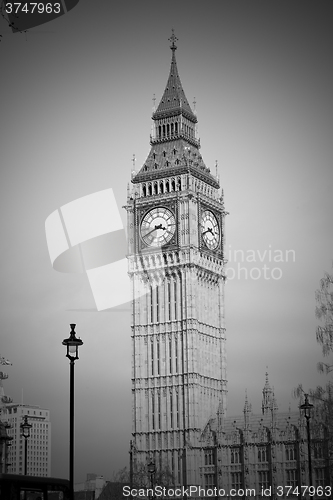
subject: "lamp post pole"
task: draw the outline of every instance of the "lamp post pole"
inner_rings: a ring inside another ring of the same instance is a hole
[[[300,406],[300,409],[304,410],[304,415],[306,419],[307,425],[307,436],[308,456],[309,478],[309,486],[312,486],[312,471],[311,450],[311,445],[310,424],[310,419],[311,417],[310,412],[313,407],[313,406],[308,400],[308,394],[305,394],[305,403]]]
[[[155,465],[153,461],[150,461],[150,462],[147,467],[148,471],[150,475],[150,480],[152,492],[152,500],[154,497],[154,489],[153,491],[154,485],[154,475],[156,470],[155,469]]]
[[[25,447],[24,452],[25,460],[24,471],[24,475],[27,475],[27,441],[30,436],[30,431],[33,425],[29,424],[27,415],[24,416],[24,421],[20,424],[21,434],[24,437],[25,441]]]
[[[79,346],[83,345],[83,341],[75,337],[75,328],[76,324],[70,324],[71,330],[69,338],[63,340],[62,344],[66,346],[67,350],[66,357],[68,357],[70,361],[70,418],[69,441],[69,470],[70,492],[70,496],[71,500],[74,500],[74,370],[75,360],[79,359],[78,352]]]

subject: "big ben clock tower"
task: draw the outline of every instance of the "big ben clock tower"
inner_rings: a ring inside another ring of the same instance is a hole
[[[201,457],[201,435],[209,420],[226,409],[226,365],[224,311],[224,224],[225,212],[218,179],[206,166],[200,154],[200,142],[197,136],[197,119],[187,100],[179,76],[176,61],[176,36],[170,38],[172,55],[170,72],[163,96],[152,116],[151,150],[142,168],[132,174],[132,187],[129,191],[126,208],[128,215],[128,261],[133,290],[132,317],[132,396],[133,400],[132,457],[133,469],[153,461],[156,470],[167,468],[173,472],[174,485],[200,484],[199,473]]]

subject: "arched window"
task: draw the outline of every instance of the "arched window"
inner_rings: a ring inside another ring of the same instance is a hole
[[[168,123],[167,125],[167,136],[171,135],[170,134],[170,127]]]
[[[266,447],[262,446],[260,447],[258,447],[258,462],[262,463],[263,462],[267,462],[267,451]]]
[[[176,121],[175,126],[175,133],[177,136],[178,132],[178,124]]]
[[[152,186],[153,185],[149,184],[148,189],[148,195],[151,196],[152,194]]]
[[[172,137],[174,133],[174,125],[175,124],[171,123],[171,133]]]
[[[146,194],[146,187],[144,184],[142,189],[143,191],[143,195],[145,198]]]
[[[181,178],[178,178],[178,190],[181,190]]]
[[[161,127],[159,124],[158,131],[158,138],[161,138]]]
[[[167,179],[166,184],[166,192],[169,192],[170,188],[169,190],[169,182]]]
[[[175,191],[175,180],[173,179],[171,184],[172,188],[172,189],[170,190]]]
[[[166,133],[165,125],[163,125],[163,139],[165,137]]]
[[[156,182],[154,184],[154,193],[155,195],[158,194],[158,186]]]
[[[160,182],[160,193],[164,194],[162,193],[164,193],[164,187],[163,182]]]

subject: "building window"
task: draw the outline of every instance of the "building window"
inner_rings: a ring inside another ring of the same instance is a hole
[[[296,488],[298,484],[297,470],[295,469],[287,469],[286,472],[286,484],[287,486],[291,486],[292,488]]]
[[[236,464],[240,463],[240,449],[238,448],[232,448],[231,451],[231,464]]]
[[[156,286],[156,322],[159,322],[159,288],[160,287]]]
[[[325,468],[316,468],[315,471],[315,485],[316,487],[320,486],[324,486],[326,485],[325,476]]]
[[[269,476],[269,472],[267,471],[258,471],[258,478],[259,490],[265,489],[269,487],[270,485]]]
[[[170,427],[173,428],[173,401],[172,394],[170,391]]]
[[[285,448],[285,453],[286,461],[292,461],[296,460],[296,447],[293,443],[292,445],[286,445]]]
[[[158,426],[160,430],[161,428],[161,397],[159,393],[158,395]]]
[[[177,318],[177,283],[175,280],[174,285],[174,316],[176,320]]]
[[[204,460],[205,466],[213,465],[215,464],[214,455],[214,450],[212,449],[206,449],[204,452]]]
[[[176,416],[177,428],[181,427],[180,426],[179,413],[179,396],[177,393],[176,398]]]
[[[172,341],[173,340],[169,339],[169,371],[171,375],[172,373]]]
[[[157,343],[157,375],[160,375],[160,344],[158,340]]]
[[[175,372],[178,373],[178,341],[179,340],[175,339]]]
[[[242,476],[241,472],[232,472],[231,475],[231,488],[238,490],[239,489],[242,487]]]
[[[152,340],[151,342],[151,374],[153,377],[154,373],[154,344]]]
[[[312,442],[313,448],[314,458],[316,459],[320,459],[325,458],[325,456],[324,443],[321,441],[314,441]]]
[[[264,463],[268,461],[267,458],[267,448],[264,446],[260,446],[262,447],[258,447],[258,462],[260,463]]]
[[[151,397],[152,411],[152,428],[154,431],[155,427],[155,398],[153,393]]]
[[[170,322],[171,318],[171,284],[169,281],[167,285],[168,302],[168,319]]]
[[[150,322],[153,323],[153,288],[154,287],[150,286]]]
[[[205,487],[208,488],[213,488],[217,485],[216,484],[215,474],[206,474],[204,475],[205,479]]]

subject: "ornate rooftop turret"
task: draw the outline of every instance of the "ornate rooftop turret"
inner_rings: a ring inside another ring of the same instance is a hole
[[[277,405],[276,400],[274,394],[274,392],[269,383],[268,376],[268,371],[266,371],[266,379],[264,388],[262,392],[263,395],[262,400],[262,414],[266,414],[270,411],[274,411],[277,410]]]

